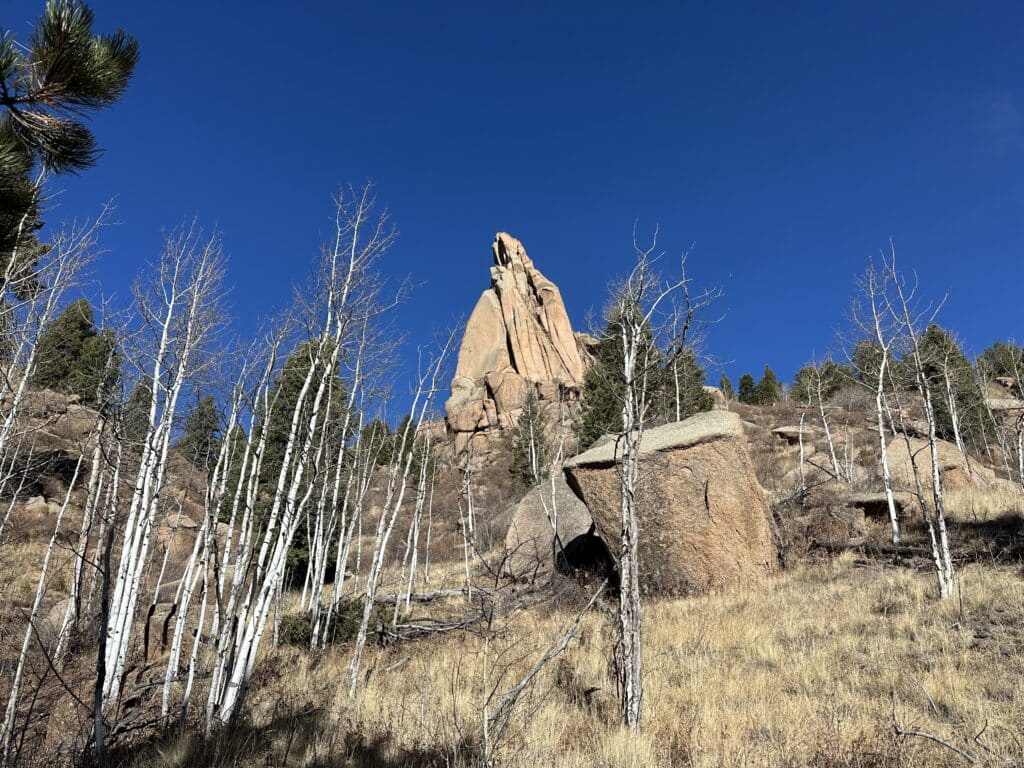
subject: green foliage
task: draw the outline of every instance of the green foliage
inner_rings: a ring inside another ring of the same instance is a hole
[[[1014,394],[1018,397],[1024,397],[1024,347],[1011,343],[997,342],[980,353],[977,362],[978,368],[985,378],[992,379],[999,377],[1009,377],[1015,379]]]
[[[265,520],[269,512],[269,504],[279,480],[288,444],[293,417],[297,406],[300,412],[291,460],[293,467],[309,435],[309,423],[316,394],[333,350],[328,343],[317,360],[318,340],[310,340],[299,344],[285,361],[271,389],[269,414],[266,418],[266,441],[260,475],[260,485],[269,492],[258,500],[255,513],[258,519]],[[322,430],[327,429],[325,450],[331,455],[336,455],[341,443],[345,438],[344,407],[348,400],[346,386],[335,371],[328,379],[332,404],[329,414],[326,409],[327,391],[321,403],[320,417],[310,450],[316,450]],[[288,552],[286,568],[290,575],[291,583],[301,582],[305,575],[309,557],[307,528],[300,524]],[[301,403],[299,402],[305,380],[313,368],[312,381]],[[312,482],[312,475],[307,473],[306,478]]]
[[[146,432],[150,426],[150,402],[153,397],[153,391],[148,384],[142,383],[134,388],[121,410],[121,433],[128,445],[136,447],[142,444]]]
[[[819,395],[818,390],[820,377],[820,397],[825,402],[854,379],[853,369],[848,365],[836,363],[828,359],[819,366],[808,364],[802,368],[796,373],[790,395],[792,399],[805,404],[817,402]]]
[[[185,457],[198,467],[208,470],[212,469],[220,447],[221,433],[221,416],[213,397],[207,396],[200,399],[186,417],[181,436],[174,447]]]
[[[345,600],[338,604],[326,636],[327,645],[341,645],[352,642],[356,639],[362,620],[365,604],[360,600]],[[280,643],[301,647],[308,647],[311,639],[312,627],[309,612],[299,614],[288,614],[281,617],[279,635]],[[372,609],[368,635],[371,642],[379,627],[390,625],[391,615],[386,605],[378,604]]]
[[[736,394],[732,383],[728,376],[724,373],[720,376],[719,388],[726,400],[733,400]]]
[[[387,422],[379,418],[375,418],[363,426],[360,435],[360,443],[363,449],[370,452],[374,459],[374,463],[378,466],[386,466],[392,462],[396,448],[396,434]]]
[[[755,384],[752,376],[748,373],[743,374],[739,381],[739,400],[744,403],[754,405],[770,405],[776,402],[781,398],[782,388],[776,376],[770,367],[766,365],[761,380]]]
[[[699,413],[712,410],[714,403],[714,397],[704,389],[706,373],[699,363],[695,352],[691,349],[684,349],[677,355],[669,366],[667,386],[669,390],[667,394],[671,400],[667,405],[674,419],[676,412],[676,398],[678,398],[678,420],[682,420]]]
[[[851,357],[855,374],[858,380],[873,389],[877,387],[879,370],[880,370],[884,353],[881,345],[876,341],[868,339],[863,339],[855,342]]]
[[[930,324],[919,342],[919,350],[922,360],[926,382],[931,392],[938,434],[945,440],[954,439],[953,421],[948,397],[950,389],[956,406],[962,438],[979,446],[984,445],[986,436],[995,430],[985,402],[983,393],[969,361],[950,334],[936,324]],[[905,357],[902,364],[910,364]]]
[[[286,360],[270,392],[270,413],[267,419],[267,437],[261,473],[265,485],[272,487],[276,485],[284,459],[294,413],[306,378],[312,366],[317,365],[312,381],[301,406],[298,430],[293,457],[302,446],[307,435],[309,420],[317,387],[330,356],[330,348],[325,350],[320,361],[316,361],[317,342],[311,340],[300,344]],[[338,440],[343,439],[343,415],[339,404],[346,402],[346,386],[335,373],[332,382],[332,399],[335,405],[330,416],[331,443],[336,449]]]
[[[606,328],[594,350],[594,361],[586,372],[583,384],[583,395],[581,411],[576,431],[580,450],[586,449],[604,434],[620,432],[622,427],[621,413],[626,385],[624,374],[624,358],[622,338],[623,328],[621,316],[613,311],[607,319]],[[651,415],[664,410],[665,372],[661,368],[661,356],[654,343],[652,330],[647,326],[642,337],[638,366],[643,366],[648,376],[648,391],[651,403]],[[637,375],[643,374],[638,370]]]
[[[138,449],[146,437],[149,425],[149,413],[152,391],[148,384],[141,383],[135,387],[121,410],[121,434],[124,440],[130,448]]]
[[[93,33],[93,13],[80,0],[49,0],[26,45],[19,44],[9,32],[0,35],[0,240],[0,275],[6,275],[0,293],[14,285],[16,292],[23,295],[34,290],[32,277],[37,261],[47,250],[37,241],[42,200],[40,173],[76,173],[94,165],[99,155],[97,141],[81,119],[89,113],[114,104],[126,90],[140,54],[136,41],[120,30],[108,36]]]
[[[622,372],[623,360],[621,341],[615,336],[619,325],[610,321],[605,332],[594,349],[594,360],[586,372],[582,389],[583,394],[581,408],[576,430],[580,451],[588,448],[603,435],[621,431],[621,418],[622,400],[625,389]]]
[[[40,336],[36,349],[36,364],[31,381],[33,386],[78,395],[84,403],[91,405],[105,404],[111,394],[119,375],[120,361],[113,332],[108,330],[99,331],[94,324],[92,307],[87,300],[83,299],[70,305],[64,312],[49,323]]]
[[[782,392],[782,388],[775,374],[770,367],[766,365],[761,379],[758,383],[755,391],[758,404],[763,405],[770,405],[775,403],[781,398]]]
[[[757,389],[755,381],[751,374],[744,373],[739,380],[738,398],[740,402],[752,405],[757,403],[756,394]]]
[[[524,406],[511,436],[511,446],[512,460],[508,471],[525,486],[532,487],[546,477],[551,448],[544,417],[540,402],[532,385],[528,390]]]
[[[678,377],[679,417],[683,419],[713,407],[713,397],[704,390],[705,373],[693,351],[688,348],[680,350],[667,361],[655,344],[653,330],[645,325],[641,339],[636,376],[645,380],[648,405],[645,423],[649,425],[676,419],[676,381]],[[586,449],[604,434],[614,434],[622,431],[621,412],[626,389],[621,318],[611,314],[606,329],[594,350],[594,360],[584,377],[582,407],[576,430],[580,449]]]

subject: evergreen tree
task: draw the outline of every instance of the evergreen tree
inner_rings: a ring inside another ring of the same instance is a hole
[[[175,446],[178,451],[198,467],[208,470],[212,469],[220,448],[221,428],[221,416],[213,397],[209,395],[200,399],[186,417],[181,437]]]
[[[835,363],[831,360],[826,360],[819,366],[809,364],[800,369],[795,376],[790,396],[797,401],[803,403],[810,403],[817,402],[819,376],[821,385],[821,398],[826,401],[834,395],[855,377],[852,369],[849,365]]]
[[[727,374],[723,373],[720,378],[719,388],[726,400],[733,400],[735,396],[735,391],[732,383]]]
[[[954,440],[955,433],[949,399],[950,390],[955,406],[961,434],[965,441],[972,440],[979,445],[984,445],[986,436],[995,430],[984,401],[984,394],[979,385],[972,366],[952,336],[937,324],[931,324],[925,331],[920,343],[920,351],[925,371],[925,377],[932,396],[938,433],[943,439]]]
[[[394,458],[396,435],[386,421],[376,417],[362,427],[360,441],[364,449],[373,452],[376,466],[384,466],[390,464]]]
[[[267,437],[261,474],[272,488],[276,484],[284,458],[295,408],[305,380],[316,359],[317,341],[307,341],[299,345],[286,360],[270,393],[271,410],[267,423]],[[345,395],[346,387],[336,373],[332,384],[333,390],[332,399],[336,405],[332,410],[327,428],[333,432],[332,441],[335,448],[343,433],[343,415],[340,404],[348,401]],[[301,446],[304,440],[314,397],[322,372],[322,368],[314,372],[313,382],[302,406],[296,445]],[[331,351],[327,349],[318,365],[323,367],[330,357]]]
[[[760,405],[770,405],[775,403],[781,398],[782,388],[775,374],[770,367],[766,365],[763,376],[756,386],[754,395],[756,403]]]
[[[541,481],[547,474],[547,465],[550,458],[550,442],[548,438],[546,425],[541,405],[533,387],[529,387],[523,408],[511,436],[511,447],[512,459],[509,469],[510,473],[525,486],[532,487]]]
[[[121,410],[121,435],[130,449],[138,450],[146,437],[149,424],[149,413],[152,391],[148,384],[140,383],[133,390]]]
[[[78,172],[94,165],[100,153],[94,137],[81,118],[116,102],[125,91],[138,59],[138,44],[121,30],[107,36],[93,33],[93,13],[80,0],[49,0],[26,45],[19,44],[11,34],[0,34],[0,282],[0,295],[13,287],[20,296],[33,291],[33,274],[39,258],[47,251],[37,240],[42,202],[41,183],[44,174]]]
[[[706,376],[704,369],[699,363],[695,352],[691,349],[684,349],[675,359],[665,372],[666,405],[672,418],[677,416],[675,398],[679,396],[678,420],[682,420],[699,413],[712,410],[714,406],[714,398],[704,387]],[[678,394],[676,389],[678,379]]]
[[[78,395],[84,403],[92,405],[102,404],[108,398],[119,375],[120,361],[116,351],[114,334],[110,330],[99,331],[94,324],[92,307],[87,300],[83,299],[70,305],[66,310],[47,325],[40,337],[36,350],[37,361],[31,382],[33,386]]]
[[[996,342],[981,353],[978,358],[977,365],[983,376],[990,380],[999,377],[1009,377],[1015,380],[1013,392],[1018,397],[1024,397],[1024,347],[1012,343]]]
[[[883,352],[881,345],[873,339],[861,339],[854,344],[853,351],[851,356],[853,367],[857,380],[873,389],[877,387],[878,374],[881,367]]]
[[[744,373],[739,380],[738,398],[740,402],[752,405],[757,403],[757,387],[754,379],[750,373]]]
[[[584,450],[605,434],[614,434],[621,431],[621,408],[625,389],[621,318],[612,315],[608,319],[606,328],[594,350],[594,359],[584,377],[582,405],[576,431],[580,449]],[[648,326],[637,372],[642,368],[647,375],[650,421],[664,420],[668,409],[670,374],[663,366],[662,357],[654,342],[653,334]]]

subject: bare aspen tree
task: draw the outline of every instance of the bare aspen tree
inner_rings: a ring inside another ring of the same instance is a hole
[[[955,581],[955,571],[950,550],[942,486],[942,465],[940,460],[933,397],[921,348],[923,330],[932,322],[943,304],[918,306],[916,283],[910,283],[897,271],[894,252],[891,252],[884,263],[884,272],[887,289],[884,294],[887,312],[897,326],[906,346],[906,355],[913,366],[916,389],[924,410],[930,458],[931,499],[934,513],[934,529],[930,516],[927,520],[932,538],[940,598],[948,598],[952,593]],[[927,507],[923,494],[919,494],[922,507]],[[912,469],[916,479],[917,471],[915,462]]]
[[[811,394],[817,407],[822,424],[828,448],[832,470],[836,478],[840,480],[847,480],[843,471],[842,466],[838,460],[835,447],[835,442],[825,406],[824,383],[824,370],[831,361],[827,358],[820,365],[812,364],[808,368],[811,379]]]
[[[805,413],[801,413],[798,428],[799,456],[799,460],[800,494],[806,493],[807,489],[805,467],[805,454],[804,431]]]
[[[954,442],[960,453],[966,455],[966,448],[961,431],[958,405],[950,371],[950,356],[952,352],[951,348],[946,348],[941,366],[946,400],[954,436]]]
[[[118,565],[114,575],[106,633],[104,698],[106,707],[117,703],[130,646],[132,627],[166,473],[168,454],[181,390],[200,364],[205,343],[220,321],[220,301],[223,260],[219,239],[204,237],[194,223],[167,238],[152,278],[136,283],[136,305],[143,327],[140,337],[153,343],[139,348],[136,359],[151,361],[145,374],[150,396],[147,430],[124,525]]]
[[[381,514],[377,524],[371,561],[365,581],[363,615],[356,636],[349,666],[349,696],[354,695],[372,613],[388,543],[403,502],[417,444],[421,438],[421,428],[438,390],[438,384],[454,342],[455,335],[452,331],[441,343],[435,357],[422,365],[410,411],[411,415],[399,436],[394,458],[388,474],[388,482]]]
[[[256,656],[271,609],[275,605],[283,583],[288,550],[316,487],[313,477],[303,485],[307,469],[314,475],[323,468],[332,407],[331,394],[340,356],[354,326],[352,309],[361,299],[358,294],[366,277],[366,269],[394,236],[383,221],[374,231],[369,219],[373,197],[367,191],[353,202],[338,201],[334,243],[327,248],[318,288],[314,293],[321,306],[310,306],[310,312],[322,312],[323,316],[306,347],[309,357],[308,367],[291,414],[290,427],[265,531],[256,561],[255,581],[250,596],[243,602],[240,625],[242,629],[235,642],[234,660],[225,674],[219,696],[218,719],[226,723],[235,722],[244,701]],[[364,228],[372,229],[369,239],[364,238]]]
[[[623,722],[634,734],[640,731],[643,700],[642,660],[642,614],[640,582],[638,506],[641,489],[640,460],[641,442],[653,395],[650,384],[656,368],[665,364],[656,353],[655,341],[660,340],[663,348],[679,355],[688,348],[687,336],[694,318],[719,292],[706,292],[696,297],[690,295],[691,281],[686,272],[686,256],[681,257],[679,277],[665,282],[658,273],[657,230],[649,246],[641,246],[634,237],[635,265],[629,275],[614,292],[608,314],[613,323],[622,354],[621,385],[621,429],[616,442],[616,457],[619,464],[621,549],[619,553],[620,592],[616,643],[615,662]],[[662,305],[673,296],[680,297],[686,321],[672,333],[672,323],[663,322]]]
[[[852,316],[854,324],[862,335],[876,344],[880,354],[877,363],[877,370],[863,370],[859,372],[862,380],[873,389],[875,405],[875,422],[879,443],[880,468],[891,528],[891,540],[894,545],[900,542],[900,525],[894,495],[887,451],[886,416],[889,412],[885,393],[892,360],[893,348],[897,341],[897,334],[887,310],[888,303],[884,297],[887,283],[886,272],[879,273],[872,263],[857,281],[858,297],[854,300]]]
[[[54,529],[44,556],[33,601],[28,614],[26,629],[14,673],[0,737],[0,765],[5,767],[9,765],[10,755],[20,694],[20,688],[32,643],[36,633],[36,623],[43,600],[47,591],[50,564],[61,532],[61,525],[70,501],[72,490],[79,475],[85,457],[83,453],[76,464],[75,469],[54,524]]]
[[[10,442],[17,439],[23,401],[37,365],[39,340],[48,324],[56,317],[68,292],[78,285],[81,274],[96,257],[100,233],[110,216],[110,206],[105,206],[97,218],[80,225],[72,224],[62,229],[51,238],[49,251],[42,257],[33,274],[19,276],[8,274],[3,281],[12,297],[0,303],[0,326],[4,331],[4,345],[8,363],[1,368],[0,391],[0,464],[10,459]],[[16,260],[12,258],[8,263],[8,272]]]
[[[1015,427],[1016,435],[1016,448],[1018,464],[1018,473],[1020,484],[1024,489],[1024,412],[1017,418]]]

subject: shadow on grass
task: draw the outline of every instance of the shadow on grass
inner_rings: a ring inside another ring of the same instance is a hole
[[[965,561],[977,561],[1007,563],[1014,564],[1024,562],[1024,517],[1014,513],[1006,513],[993,519],[979,522],[964,521],[951,524],[950,537],[955,549],[954,556]]]
[[[330,720],[324,710],[309,708],[286,711],[280,706],[269,724],[258,726],[245,722],[213,733],[210,738],[203,738],[200,723],[192,723],[183,730],[176,729],[148,741],[121,748],[110,756],[110,765],[126,768],[157,766],[168,768],[246,768],[258,766],[273,766],[283,768],[435,768],[469,764],[470,751],[464,744],[445,749],[397,747],[387,735],[368,736],[346,731],[344,723]]]

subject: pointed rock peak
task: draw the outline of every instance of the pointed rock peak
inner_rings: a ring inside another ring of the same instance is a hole
[[[497,232],[492,248],[495,265],[499,267],[513,267],[517,264],[524,266],[532,265],[521,242],[507,233],[503,232]]]
[[[521,242],[507,233],[498,232],[492,246],[494,265],[490,268],[491,287],[482,294],[467,324],[459,353],[455,380],[452,385],[452,396],[446,405],[449,426],[456,432],[471,432],[508,423],[524,402],[529,386],[533,387],[541,399],[556,399],[560,394],[574,400],[582,383],[585,365],[558,288],[534,266]]]

